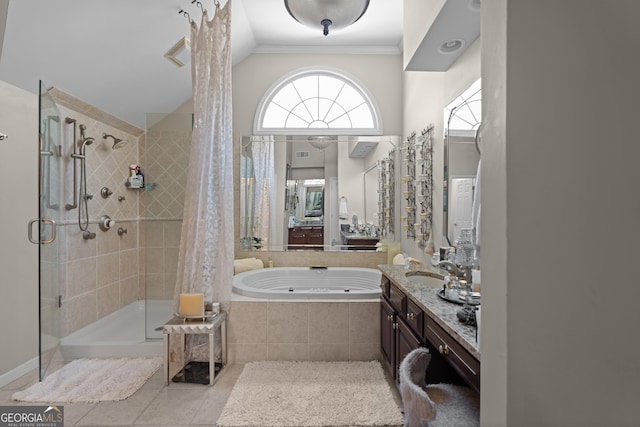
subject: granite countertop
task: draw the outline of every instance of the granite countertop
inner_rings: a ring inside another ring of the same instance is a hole
[[[351,240],[379,240],[379,236],[371,236],[364,233],[356,232],[349,232],[341,231],[341,235],[345,238]]]
[[[409,271],[425,271],[442,275],[439,268],[434,269],[426,265],[412,265],[408,271],[401,265],[392,265],[386,264],[378,266],[382,273],[386,276],[415,303],[432,319],[448,333],[476,359],[480,361],[480,352],[477,347],[476,338],[476,327],[466,325],[458,320],[457,313],[463,306],[443,300],[436,294],[440,288],[429,287],[412,282],[404,275]]]

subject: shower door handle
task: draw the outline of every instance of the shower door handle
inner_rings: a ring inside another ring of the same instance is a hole
[[[31,243],[38,244],[48,244],[52,243],[55,239],[56,235],[56,224],[54,220],[50,218],[38,218],[31,220],[28,224],[28,238]],[[44,235],[43,223],[47,223],[51,224],[51,234],[50,238],[46,239]],[[34,222],[39,224],[38,236],[37,240],[33,238],[33,226]]]

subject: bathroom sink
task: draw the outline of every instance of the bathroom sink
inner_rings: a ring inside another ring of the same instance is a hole
[[[443,276],[438,274],[426,271],[412,271],[406,273],[405,276],[410,282],[417,284],[435,288],[439,288],[442,287],[443,281]]]

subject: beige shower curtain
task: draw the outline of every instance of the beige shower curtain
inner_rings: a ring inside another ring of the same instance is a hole
[[[177,313],[180,293],[204,293],[206,302],[220,302],[223,309],[228,309],[231,293],[233,270],[234,231],[233,208],[233,175],[231,71],[231,51],[230,38],[231,0],[223,6],[216,4],[215,16],[210,20],[204,12],[199,27],[195,22],[191,22],[191,58],[194,111],[194,119],[178,266],[174,298],[174,308]]]

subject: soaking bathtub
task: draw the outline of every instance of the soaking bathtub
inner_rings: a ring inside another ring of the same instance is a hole
[[[295,360],[356,361],[380,359],[380,318],[381,272],[376,269],[331,267],[327,268],[279,267],[255,270],[237,274],[233,280],[233,290],[228,321],[229,332],[227,336],[228,360],[232,363],[246,363],[263,360]]]
[[[245,272],[235,275],[233,281],[233,294],[262,299],[296,299],[300,300],[317,299],[370,299],[379,298],[381,294],[381,272],[375,269],[365,268],[337,267],[278,267],[259,269]]]

